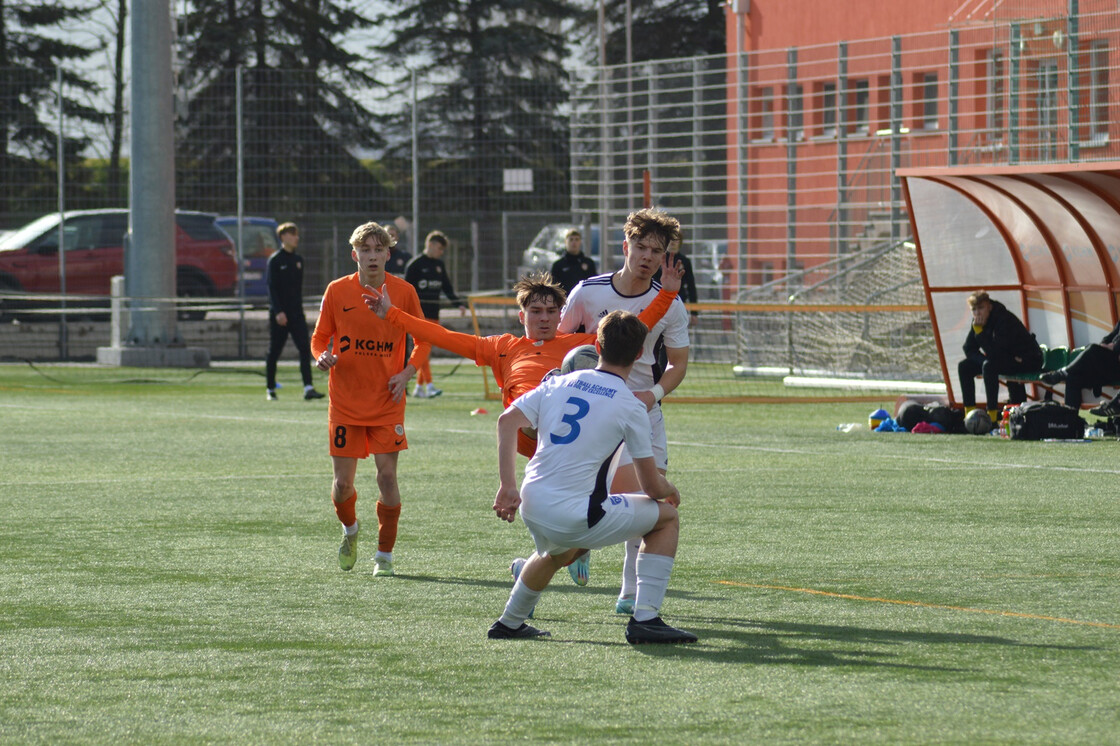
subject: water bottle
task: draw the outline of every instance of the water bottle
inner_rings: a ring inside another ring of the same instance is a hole
[[[1095,427],[1088,428],[1085,432],[1085,437],[1090,438],[1100,438],[1104,437],[1104,431],[1099,427],[1093,426]]]
[[[836,430],[840,432],[848,433],[862,429],[863,425],[860,423],[842,423],[837,425]]]

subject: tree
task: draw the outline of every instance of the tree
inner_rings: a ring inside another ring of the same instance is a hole
[[[178,83],[188,96],[180,113],[178,188],[180,203],[224,213],[233,209],[236,168],[236,69],[243,68],[242,100],[247,202],[251,211],[296,215],[326,204],[333,210],[384,210],[384,191],[359,160],[357,151],[381,145],[372,114],[356,99],[353,92],[375,84],[361,57],[341,47],[339,38],[370,25],[369,19],[333,0],[194,0],[192,10],[183,16],[180,32],[184,63]]]
[[[419,147],[424,155],[421,195],[431,201],[433,193],[447,187],[441,202],[427,205],[426,210],[483,212],[498,209],[568,209],[568,124],[560,111],[567,99],[566,78],[562,63],[566,53],[566,29],[578,14],[577,6],[563,0],[403,0],[376,19],[378,25],[395,30],[391,40],[370,52],[384,59],[391,70],[413,69],[421,90],[417,104]],[[503,170],[509,168],[531,169],[534,175],[534,193],[503,193]],[[410,110],[402,110],[395,121],[398,147],[410,143],[404,133],[410,124]],[[398,101],[410,101],[410,78],[403,76],[389,82],[395,89]],[[443,183],[443,178],[453,174],[457,182]]]
[[[49,164],[58,157],[57,119],[59,103],[58,76],[61,68],[63,91],[61,105],[64,118],[96,123],[105,120],[102,113],[75,98],[72,93],[94,91],[98,86],[65,65],[85,60],[95,51],[51,37],[47,32],[63,23],[88,17],[90,7],[65,7],[55,3],[15,2],[0,0],[0,214],[32,215],[54,207],[56,187]],[[63,139],[63,162],[66,167],[74,167],[89,142],[88,137],[65,135]]]
[[[726,53],[725,38],[725,3],[721,0],[631,0],[632,62],[722,54]],[[626,57],[625,3],[615,1],[606,3],[606,14],[609,31],[607,35],[606,61],[608,65],[625,64]],[[588,59],[593,64],[598,64],[597,2],[596,10],[584,16],[583,26],[591,41]]]

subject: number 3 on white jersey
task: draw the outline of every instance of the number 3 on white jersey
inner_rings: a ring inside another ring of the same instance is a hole
[[[589,413],[590,405],[586,400],[573,396],[568,398],[566,404],[575,405],[576,411],[571,413],[566,413],[560,420],[569,426],[568,432],[562,435],[552,432],[549,437],[552,443],[556,445],[564,445],[572,442],[577,439],[580,433],[579,421]]]

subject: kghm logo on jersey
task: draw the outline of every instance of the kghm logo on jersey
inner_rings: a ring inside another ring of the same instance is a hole
[[[370,355],[384,355],[391,354],[394,347],[394,343],[390,341],[375,340],[369,339],[359,339],[353,340],[348,336],[344,335],[339,338],[339,354],[349,351],[352,347],[357,354]]]

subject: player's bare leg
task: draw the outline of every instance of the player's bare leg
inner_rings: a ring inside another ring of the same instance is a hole
[[[525,623],[533,610],[541,594],[556,573],[579,555],[584,550],[572,549],[557,555],[541,555],[535,552],[525,563],[514,585],[502,616],[489,630],[488,637],[496,639],[508,639],[550,636],[548,632],[537,629]]]
[[[360,525],[356,516],[356,492],[354,484],[357,467],[357,458],[332,456],[333,478],[331,494],[333,506],[344,530],[344,537],[338,553],[340,569],[349,570],[354,566],[357,556],[357,542]]]
[[[397,473],[399,452],[374,454],[379,494],[379,498],[376,506],[378,518],[378,549],[375,555],[375,576],[393,576],[392,553],[397,536],[401,503]]]

